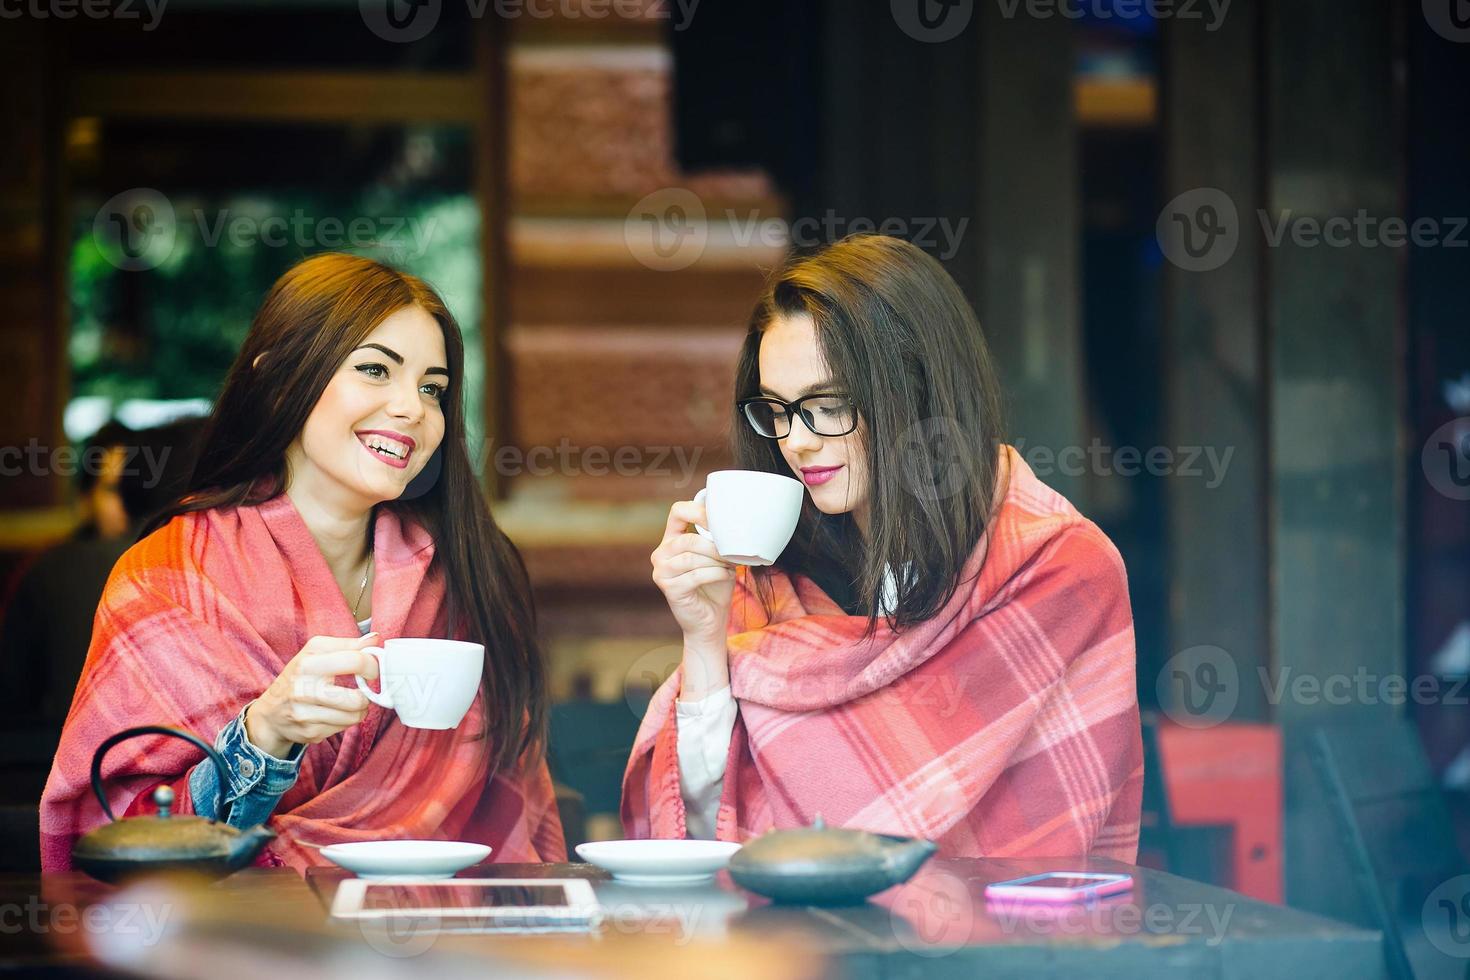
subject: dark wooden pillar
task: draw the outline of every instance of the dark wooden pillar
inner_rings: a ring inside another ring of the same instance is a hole
[[[1171,648],[1185,658],[1231,666],[1222,719],[1275,720],[1286,733],[1285,855],[1288,902],[1326,913],[1350,914],[1323,870],[1341,866],[1335,842],[1321,832],[1330,810],[1302,749],[1317,724],[1395,716],[1403,703],[1377,681],[1404,675],[1404,501],[1401,291],[1405,251],[1382,238],[1382,219],[1403,215],[1398,10],[1392,5],[1347,8],[1322,0],[1279,5],[1238,0],[1215,32],[1182,18],[1167,24],[1164,52],[1166,175],[1159,235],[1166,258],[1168,421],[1173,445],[1202,444],[1233,455],[1218,487],[1178,478],[1170,480]]]
[[[793,218],[833,218],[838,231],[851,231],[860,219],[868,230],[895,219],[909,238],[939,257],[969,296],[997,358],[1010,408],[1010,436],[1024,447],[1051,453],[1086,445],[1080,308],[1078,151],[1073,105],[1073,22],[1065,17],[1005,17],[997,4],[960,5],[945,29],[928,30],[885,4],[829,4],[823,8],[820,189],[814,200],[795,200]],[[1086,474],[1048,465],[1041,477],[1085,509]]]
[[[1175,19],[1164,24],[1162,93],[1165,165],[1160,237],[1165,253],[1164,366],[1166,444],[1219,460],[1199,477],[1179,473],[1167,479],[1170,673],[1178,668],[1191,677],[1213,659],[1234,666],[1236,687],[1206,713],[1208,719],[1268,720],[1270,711],[1258,671],[1270,666],[1267,532],[1265,339],[1263,321],[1262,244],[1253,214],[1261,207],[1258,112],[1262,55],[1258,47],[1260,7],[1254,0],[1237,0],[1216,30],[1208,31],[1201,20]],[[1207,249],[1200,226],[1212,212],[1230,223],[1230,232]],[[1158,688],[1164,710],[1174,713],[1184,691],[1167,677]],[[1182,232],[1197,236],[1186,251]],[[1140,678],[1140,686],[1147,689],[1157,678]]]
[[[1254,232],[1267,238],[1269,359],[1274,635],[1277,671],[1326,677],[1362,668],[1379,677],[1404,672],[1404,487],[1400,435],[1404,403],[1400,288],[1405,249],[1390,244],[1372,222],[1401,215],[1402,131],[1396,72],[1400,34],[1392,5],[1345,6],[1325,0],[1270,5],[1267,12],[1268,214]],[[1275,709],[1282,722],[1327,719],[1358,711],[1396,713],[1401,709],[1380,699],[1352,697],[1343,705],[1286,696]],[[1321,238],[1295,232],[1311,230],[1310,221],[1323,224]],[[1342,234],[1328,231],[1328,221],[1337,221]]]
[[[1266,242],[1270,449],[1268,473],[1275,714],[1286,733],[1286,901],[1329,914],[1348,914],[1343,895],[1323,870],[1341,866],[1340,846],[1322,833],[1330,802],[1323,797],[1304,743],[1316,725],[1387,720],[1403,712],[1403,699],[1378,682],[1404,675],[1404,488],[1401,289],[1405,249],[1385,241],[1379,221],[1404,214],[1401,192],[1402,127],[1396,67],[1401,57],[1395,5],[1341,5],[1326,0],[1268,5],[1264,30],[1268,55],[1265,91],[1267,210],[1253,231]]]
[[[1004,4],[984,3],[975,6],[979,46],[978,221],[982,255],[978,305],[981,321],[996,354],[1011,407],[1011,432],[1029,457],[1032,448],[1058,454],[1070,447],[1086,447],[1086,404],[1080,310],[1079,244],[1080,240],[1078,143],[1073,103],[1074,46],[1072,20],[1062,17],[1004,16]],[[1045,481],[1086,511],[1087,476],[1075,467],[1056,465],[1041,473],[1046,457],[1037,456],[1038,472]]]
[[[0,133],[4,133],[4,150],[0,154],[0,213],[8,217],[0,248],[0,349],[6,353],[0,364],[0,377],[7,395],[7,409],[0,417],[0,446],[6,450],[0,484],[0,509],[43,507],[62,503],[68,479],[56,471],[54,451],[66,444],[60,422],[69,384],[61,309],[65,294],[60,257],[61,239],[70,225],[60,217],[59,152],[56,73],[52,70],[47,26],[29,19],[7,20],[0,34],[0,65],[4,66],[5,84],[0,86]],[[30,452],[33,439],[42,452]]]
[[[509,308],[508,213],[509,190],[507,139],[508,87],[506,28],[502,18],[482,17],[474,21],[475,43],[474,71],[480,97],[475,122],[475,192],[479,202],[482,273],[483,411],[479,441],[470,443],[482,459],[481,482],[491,500],[504,496],[504,482],[492,461],[490,453],[478,453],[480,445],[500,445],[509,419],[504,350]]]

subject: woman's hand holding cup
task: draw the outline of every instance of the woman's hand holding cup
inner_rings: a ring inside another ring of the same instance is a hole
[[[245,721],[246,733],[251,743],[276,758],[285,758],[294,744],[315,744],[363,720],[370,702],[358,689],[336,685],[336,676],[355,674],[371,680],[379,676],[377,659],[364,651],[379,647],[377,632],[356,638],[313,636],[247,710]]]
[[[672,505],[662,542],[651,556],[653,581],[662,592],[684,636],[682,699],[696,700],[729,684],[726,633],[736,574],[735,565],[722,558],[714,542],[691,530],[691,525],[709,527],[704,504],[683,500]]]

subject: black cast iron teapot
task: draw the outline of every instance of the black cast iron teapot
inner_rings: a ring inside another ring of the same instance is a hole
[[[111,882],[139,874],[167,871],[185,871],[219,879],[252,862],[262,847],[277,835],[262,825],[242,831],[227,824],[230,806],[227,802],[218,808],[218,821],[190,815],[174,816],[170,812],[176,795],[170,786],[159,786],[152,797],[159,808],[158,815],[116,819],[106,798],[101,775],[103,758],[119,742],[141,735],[166,735],[185,739],[203,750],[216,768],[222,798],[229,783],[225,762],[214,748],[192,734],[160,725],[132,727],[110,737],[95,751],[91,769],[91,786],[110,822],[82,836],[72,847],[73,864],[99,880]]]
[[[827,827],[819,815],[809,827],[770,831],[744,845],[729,861],[728,872],[737,885],[778,902],[814,905],[840,905],[860,903],[870,895],[908,880],[936,850],[938,845],[928,840],[876,834],[859,830]]]

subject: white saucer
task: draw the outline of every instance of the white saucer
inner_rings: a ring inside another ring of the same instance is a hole
[[[446,878],[485,859],[491,852],[491,846],[476,843],[428,840],[385,840],[330,845],[320,849],[320,853],[329,860],[367,880],[389,880],[406,877],[427,878]]]
[[[709,879],[728,864],[730,857],[741,848],[737,843],[706,840],[620,840],[583,843],[576,847],[576,853],[584,860],[610,872],[617,881],[633,884],[675,885],[701,882]]]

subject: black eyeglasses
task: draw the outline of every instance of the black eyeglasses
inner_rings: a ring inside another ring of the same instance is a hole
[[[858,415],[855,405],[848,396],[837,394],[812,394],[791,402],[769,397],[744,398],[737,403],[749,423],[758,434],[769,439],[782,439],[790,434],[793,415],[799,414],[806,427],[816,435],[824,437],[838,437],[853,432],[857,426]]]

